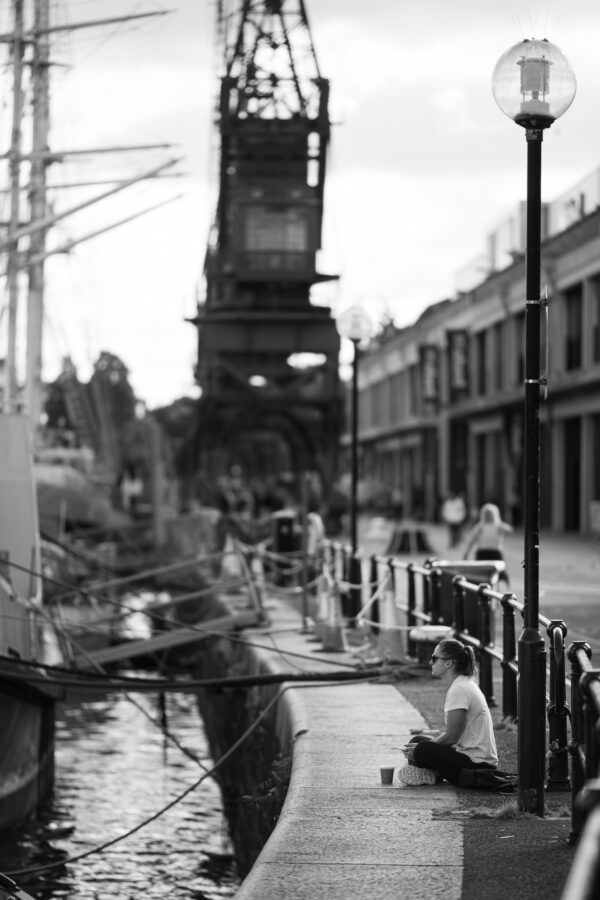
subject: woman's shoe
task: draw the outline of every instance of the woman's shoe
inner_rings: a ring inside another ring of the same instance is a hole
[[[403,784],[412,786],[431,785],[436,784],[437,780],[436,773],[432,770],[427,768],[423,768],[407,764],[398,770],[397,775],[398,780]]]

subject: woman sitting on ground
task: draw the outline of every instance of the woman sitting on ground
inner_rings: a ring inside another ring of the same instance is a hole
[[[438,780],[445,779],[455,785],[466,784],[460,773],[466,770],[482,769],[497,770],[498,759],[491,715],[486,700],[475,679],[477,672],[473,648],[455,639],[444,639],[438,643],[431,658],[432,676],[440,679],[448,685],[444,707],[445,730],[437,735],[433,733],[416,735],[404,749],[410,765],[399,771],[398,777],[406,784],[433,784]],[[417,767],[422,771],[418,772],[413,767]]]

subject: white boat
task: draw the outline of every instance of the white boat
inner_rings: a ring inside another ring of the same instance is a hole
[[[0,734],[0,832],[9,829],[36,812],[46,797],[53,783],[54,765],[54,708],[61,691],[50,683],[44,666],[62,662],[53,631],[43,610],[41,579],[34,574],[40,572],[40,545],[29,421],[23,414],[0,414],[0,720],[3,724]]]

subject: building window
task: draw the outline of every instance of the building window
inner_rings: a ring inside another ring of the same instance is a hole
[[[245,217],[244,249],[248,251],[305,251],[309,250],[308,237],[308,224],[305,210],[291,207],[248,206]]]
[[[402,388],[401,373],[395,373],[390,380],[390,389],[388,397],[389,409],[388,421],[393,426],[402,416]]]
[[[593,444],[592,451],[592,464],[593,468],[592,477],[592,495],[590,499],[600,501],[600,415],[594,415],[592,418],[592,440]]]
[[[592,360],[595,364],[600,362],[600,276],[595,276],[590,283],[591,310],[592,330]]]
[[[372,423],[374,426],[378,426],[382,425],[383,415],[383,389],[384,385],[383,382],[379,382],[374,386],[373,407],[373,419]]]
[[[487,388],[487,360],[486,356],[487,344],[487,331],[481,331],[476,336],[476,351],[477,357],[476,361],[477,381],[476,385],[477,389],[477,394],[480,396],[485,395]]]
[[[504,342],[503,338],[504,330],[503,323],[501,322],[495,325],[493,329],[493,346],[494,368],[494,389],[499,391],[503,388],[504,376]]]
[[[582,298],[582,284],[579,283],[564,293],[565,323],[565,370],[570,371],[581,368],[582,364],[582,313],[583,309]]]
[[[416,415],[418,411],[418,397],[419,377],[420,373],[418,365],[414,364],[408,369],[409,377],[409,415]]]

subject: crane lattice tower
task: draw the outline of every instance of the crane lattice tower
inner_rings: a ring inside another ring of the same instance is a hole
[[[201,388],[199,435],[200,462],[206,474],[215,474],[233,463],[240,463],[249,476],[285,471],[318,471],[327,485],[335,475],[343,406],[338,371],[339,339],[330,308],[311,303],[311,286],[338,277],[317,272],[316,257],[321,245],[326,158],[330,129],[328,110],[329,82],[320,75],[303,0],[243,0],[216,4],[220,64],[217,118],[219,143],[219,192],[205,260],[206,297],[193,320],[198,330],[197,381]],[[302,368],[289,364],[301,354],[319,354],[319,362]]]

